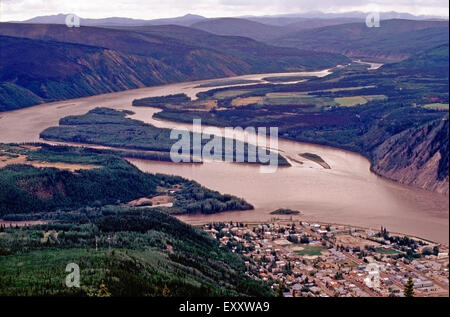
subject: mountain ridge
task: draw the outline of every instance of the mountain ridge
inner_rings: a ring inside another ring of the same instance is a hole
[[[208,19],[199,15],[188,14],[179,17],[155,19],[150,20],[121,17],[91,18],[85,18],[79,17],[80,21],[80,25],[87,26],[125,26],[160,25],[171,24],[187,26],[191,25],[193,23],[206,19]],[[38,24],[65,24],[67,15],[77,16],[72,13],[60,13],[55,15],[39,16],[29,19],[21,21],[9,21],[13,23]]]
[[[249,15],[228,17],[229,18],[245,19],[262,23],[269,21],[278,21],[273,25],[286,25],[301,20],[307,20],[318,19],[322,20],[339,19],[352,19],[365,20],[367,16],[370,12],[356,11],[351,11],[340,13],[328,13],[320,11],[311,11],[303,13],[282,14],[255,16]],[[86,22],[85,26],[104,25],[108,25],[123,26],[124,24],[131,25],[153,25],[174,24],[178,25],[189,26],[201,20],[207,20],[218,19],[227,17],[214,17],[210,18],[195,14],[188,13],[182,16],[163,18],[148,19],[121,17],[89,18],[80,17],[80,20]],[[430,20],[448,20],[448,16],[428,15],[415,15],[410,13],[391,11],[379,12],[381,20],[394,19]],[[32,23],[42,23],[46,24],[51,23],[65,24],[65,17],[69,14],[74,13],[61,13],[53,15],[39,16],[20,21],[7,21],[9,22]],[[285,21],[281,22],[282,18]]]

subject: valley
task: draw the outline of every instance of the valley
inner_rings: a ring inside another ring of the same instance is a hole
[[[175,297],[163,309],[180,311],[189,298],[218,297],[217,311],[226,297],[242,298],[237,305],[251,304],[252,298],[267,298],[267,310],[278,310],[269,297],[448,297],[449,195],[449,16],[428,14],[448,5],[418,3],[402,13],[391,3],[383,3],[383,11],[365,12],[368,6],[356,5],[348,12],[349,4],[339,3],[338,13],[332,0],[325,11],[303,11],[326,6],[321,2],[305,5],[300,1],[281,3],[220,1],[212,8],[210,0],[189,5],[191,13],[179,3],[119,1],[115,6],[80,0],[80,10],[66,14],[54,12],[74,11],[64,2],[22,0],[16,9],[10,1],[2,2],[0,21],[0,297]],[[45,3],[39,11],[49,15],[35,16],[30,13],[41,2]],[[212,312],[215,304],[196,304]],[[184,11],[184,16],[169,17]]]
[[[184,122],[190,122],[195,118],[201,118],[205,123],[218,126],[277,126],[283,138],[341,148],[359,153],[371,161],[371,170],[382,176],[405,184],[445,194],[449,192],[448,177],[448,112],[430,108],[427,100],[448,100],[447,84],[448,80],[448,45],[441,45],[424,53],[418,54],[401,62],[374,68],[358,61],[354,63],[336,68],[332,74],[295,83],[288,83],[283,85],[269,84],[261,84],[218,88],[197,94],[198,98],[197,104],[209,102],[216,105],[208,109],[191,108],[188,101],[161,105],[148,101],[146,105],[162,108],[155,116],[160,119]],[[410,145],[402,138],[414,136],[414,141]],[[146,99],[134,101],[145,107]]]
[[[0,111],[10,110],[48,102],[178,82],[234,76],[259,73],[304,71],[329,68],[350,61],[347,57],[339,54],[319,53],[292,48],[275,47],[249,38],[220,36],[202,31],[180,26],[151,26],[122,29],[91,27],[82,27],[69,30],[63,25],[0,23],[0,39],[2,46],[0,53]],[[34,56],[42,56],[39,60]]]
[[[279,208],[288,208],[302,211],[305,219],[373,227],[386,226],[393,231],[407,233],[442,242],[448,243],[448,196],[396,184],[378,177],[370,172],[370,163],[364,158],[356,154],[324,146],[302,143],[280,139],[279,146],[280,153],[286,157],[297,157],[303,164],[290,161],[292,167],[279,169],[277,173],[265,175],[258,172],[258,168],[245,165],[216,162],[198,165],[183,165],[129,158],[129,161],[145,172],[172,174],[195,180],[205,186],[223,193],[234,194],[244,198],[255,207],[255,211],[217,214],[213,216],[180,216],[182,220],[192,224],[197,224],[216,221],[255,221],[255,219],[271,219],[270,212]],[[1,132],[0,137],[2,142],[40,142],[39,133],[47,128],[58,125],[60,119],[69,115],[80,115],[97,107],[102,107],[135,112],[130,117],[161,128],[192,128],[192,123],[180,123],[163,120],[153,117],[160,109],[148,107],[135,107],[131,105],[135,99],[183,93],[194,98],[198,92],[206,91],[211,88],[195,88],[209,81],[202,81],[147,88],[46,104],[21,110],[4,113],[0,122]],[[320,156],[332,169],[325,169],[314,162],[300,158],[299,153],[312,153]],[[281,74],[244,75],[237,78],[256,80]],[[245,140],[245,136],[240,136],[241,140]]]

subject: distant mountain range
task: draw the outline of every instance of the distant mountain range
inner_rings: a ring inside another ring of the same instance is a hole
[[[368,14],[367,12],[356,11],[340,13],[326,13],[318,11],[311,11],[311,12],[292,14],[288,14],[265,16],[243,16],[234,18],[244,19],[270,25],[283,26],[294,23],[303,22],[313,22],[310,20],[340,20],[344,22],[351,22],[357,20],[365,20]],[[215,20],[218,18],[207,18],[199,15],[191,14],[187,14],[180,17],[156,19],[138,19],[119,17],[112,17],[96,19],[92,19],[80,18],[81,24],[87,26],[133,26],[156,25],[165,25],[169,24],[185,26],[190,26],[198,22],[211,20]],[[380,17],[383,20],[396,19],[421,20],[448,20],[448,17],[427,15],[413,15],[413,14],[391,11],[389,12],[380,12]],[[58,15],[40,16],[22,21],[10,21],[13,22],[29,23],[52,24],[65,24],[66,14],[56,14]]]
[[[147,20],[118,17],[114,17],[95,19],[80,18],[80,25],[87,26],[133,26],[156,25],[166,25],[170,24],[174,25],[189,26],[194,23],[207,19],[207,18],[197,15],[188,14],[181,17],[162,19]],[[56,14],[58,15],[40,16],[23,21],[12,21],[15,22],[34,24],[65,24],[66,18],[68,14]]]
[[[354,11],[338,13],[327,13],[319,11],[311,11],[304,13],[299,13],[279,15],[269,16],[267,17],[272,18],[295,18],[318,19],[329,19],[344,18],[361,19],[365,20],[369,12],[358,11]],[[414,15],[409,13],[392,11],[381,11],[379,12],[381,20],[396,19],[423,20],[438,19],[448,20],[448,16],[424,15]],[[261,18],[259,17],[245,17],[248,18]]]

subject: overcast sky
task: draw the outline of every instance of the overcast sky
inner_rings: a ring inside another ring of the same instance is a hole
[[[197,14],[209,17],[238,16],[247,15],[269,15],[291,13],[298,13],[319,10],[325,12],[341,12],[357,10],[366,12],[379,11],[391,11],[406,12],[418,15],[435,15],[448,17],[449,4],[448,0],[376,0],[370,1],[356,0],[223,0],[84,0],[0,0],[0,21],[23,20],[42,15],[51,15],[59,13],[73,13],[81,17],[88,18],[117,17],[128,17],[142,19],[148,19],[172,17],[184,15],[188,13]]]

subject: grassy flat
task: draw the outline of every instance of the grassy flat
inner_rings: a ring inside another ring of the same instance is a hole
[[[323,250],[324,250],[322,246],[311,245],[307,245],[301,244],[303,245],[299,245],[304,249],[302,250],[295,251],[296,254],[300,256],[319,256],[321,255]]]
[[[449,110],[449,104],[438,103],[434,103],[432,104],[428,104],[424,106],[424,108],[436,110]]]

